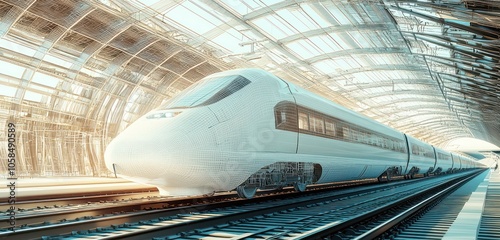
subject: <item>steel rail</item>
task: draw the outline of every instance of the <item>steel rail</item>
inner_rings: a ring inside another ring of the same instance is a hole
[[[445,190],[439,190],[439,192],[432,195],[417,203],[412,204],[412,206],[398,214],[368,230],[364,233],[358,236],[350,238],[360,240],[373,239],[382,234],[406,218],[437,200],[447,194],[474,177],[480,174],[483,171],[477,171],[472,174],[437,185],[433,188],[417,192],[412,195],[404,197],[390,204],[380,207],[369,212],[358,215],[346,221],[335,221],[297,236],[289,239],[318,239],[331,236],[343,230],[348,228],[386,212],[396,208],[401,208],[401,206],[406,204],[413,199],[421,197],[422,195],[431,193],[437,189],[445,187]],[[452,185],[448,186],[451,181]]]
[[[29,239],[44,236],[56,235],[112,226],[117,226],[132,222],[146,221],[156,218],[162,218],[193,212],[220,208],[237,207],[250,204],[273,201],[280,199],[286,199],[304,197],[310,197],[309,203],[321,201],[325,199],[332,198],[331,194],[322,198],[314,197],[319,194],[332,191],[332,188],[320,188],[320,189],[304,192],[306,193],[294,192],[277,195],[272,193],[268,195],[246,200],[236,199],[234,194],[230,194],[231,199],[224,198],[224,195],[211,197],[188,198],[181,200],[177,200],[175,204],[182,205],[195,204],[193,205],[164,209],[168,205],[168,201],[153,203],[147,203],[137,204],[133,213],[129,213],[112,216],[101,216],[97,218],[87,216],[77,221],[66,221],[54,224],[43,223],[37,226],[11,231],[0,232],[0,239],[10,238],[23,239]],[[340,194],[335,194],[337,198],[346,197],[356,193],[360,193],[387,188],[390,184],[385,183],[380,185],[370,186],[370,184],[365,184],[358,189],[351,186],[342,186],[339,190],[346,188],[348,193]],[[392,183],[395,185],[403,185],[408,184],[412,181],[401,181]],[[156,210],[150,210],[137,212],[138,209],[153,209],[156,208],[163,208]],[[203,204],[207,199],[212,199],[213,203]],[[271,207],[268,212],[276,211],[276,207]],[[187,229],[192,228],[191,224]],[[202,204],[197,203],[202,202]]]

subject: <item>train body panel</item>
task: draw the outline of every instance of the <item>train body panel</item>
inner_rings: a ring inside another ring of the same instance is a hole
[[[378,134],[397,140],[402,143],[404,142],[403,134],[394,130],[387,128],[379,123],[373,121],[342,107],[337,105],[327,104],[316,97],[312,97],[310,93],[306,93],[302,91],[298,91],[293,93],[298,107],[299,143],[298,153],[316,155],[324,155],[344,157],[361,158],[374,157],[380,160],[397,161],[406,159],[406,154],[402,152],[396,152],[368,144],[379,139],[372,135]]]
[[[457,154],[448,162],[436,163],[432,146],[388,127],[285,81],[263,70],[243,69],[223,72],[211,75],[201,80],[157,108],[143,116],[118,135],[108,146],[105,153],[106,166],[119,176],[134,181],[157,186],[161,195],[193,195],[236,189],[246,197],[251,196],[255,188],[268,189],[292,186],[301,191],[309,184],[379,177],[384,174],[405,174],[426,173],[441,168],[459,169],[474,166],[468,165]],[[438,153],[447,153],[439,149]]]
[[[432,172],[435,168],[436,164],[436,160],[433,147],[430,145],[410,136],[406,135],[408,140],[408,146],[410,153],[410,157],[408,166],[405,171],[405,174],[428,173]]]
[[[461,165],[461,160],[458,154],[454,153],[451,153],[453,162],[453,171],[457,171],[461,169],[462,168]]]
[[[453,168],[453,164],[454,164],[451,154],[451,153],[445,151],[439,148],[434,147],[436,155],[437,162],[436,165],[436,169],[437,173],[446,172],[451,172]]]

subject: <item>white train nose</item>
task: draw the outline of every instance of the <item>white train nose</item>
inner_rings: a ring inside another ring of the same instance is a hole
[[[210,128],[218,123],[217,119],[209,109],[196,109],[197,116],[189,116],[190,121],[184,121],[183,116],[188,116],[185,112],[174,118],[144,118],[140,119],[122,132],[107,146],[105,153],[105,162],[108,169],[116,172],[117,176],[133,181],[158,187],[161,195],[188,195],[203,194],[222,189],[220,181],[212,181],[220,175],[224,161],[217,149],[217,145],[214,130]]]
[[[160,141],[155,139],[146,139],[136,134],[121,134],[108,145],[105,152],[105,162],[108,169],[114,172],[119,176],[135,181],[139,180],[134,178],[145,178],[147,176],[154,176],[162,173],[162,170],[169,167],[170,163],[168,159],[172,152],[168,150],[173,148],[163,144],[164,141]],[[161,162],[161,166],[157,160],[160,158],[166,160]],[[145,180],[139,182],[146,183]]]
[[[167,127],[148,121],[144,121],[128,128],[117,136],[107,147],[105,153],[105,162],[108,169],[115,172],[117,176],[133,181],[158,187],[162,195],[188,195],[209,193],[212,188],[207,189],[206,185],[207,181],[201,177],[205,172],[205,168],[211,165],[211,161],[203,162],[207,159],[199,159],[199,152],[200,144],[193,142],[193,139],[187,135],[180,129]],[[202,153],[201,156],[207,156]],[[156,127],[151,126],[153,123]],[[211,156],[208,159],[212,160]]]

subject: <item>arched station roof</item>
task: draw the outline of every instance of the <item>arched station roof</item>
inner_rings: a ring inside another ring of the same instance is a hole
[[[392,127],[440,147],[453,139],[472,137],[500,145],[500,122],[499,47],[500,3],[493,1],[444,0],[440,1],[302,0],[142,0],[32,0],[26,1],[0,0],[0,123],[15,122],[22,142],[18,150],[22,160],[20,172],[32,175],[102,175],[108,173],[102,162],[104,149],[112,138],[137,118],[206,75],[223,70],[244,67],[260,67]]]

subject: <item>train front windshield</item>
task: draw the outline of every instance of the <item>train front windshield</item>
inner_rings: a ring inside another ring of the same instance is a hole
[[[209,78],[194,84],[186,89],[178,95],[168,101],[159,108],[162,109],[189,108],[207,105],[215,103],[232,94],[238,91],[251,82],[243,76],[235,75],[231,76]]]

